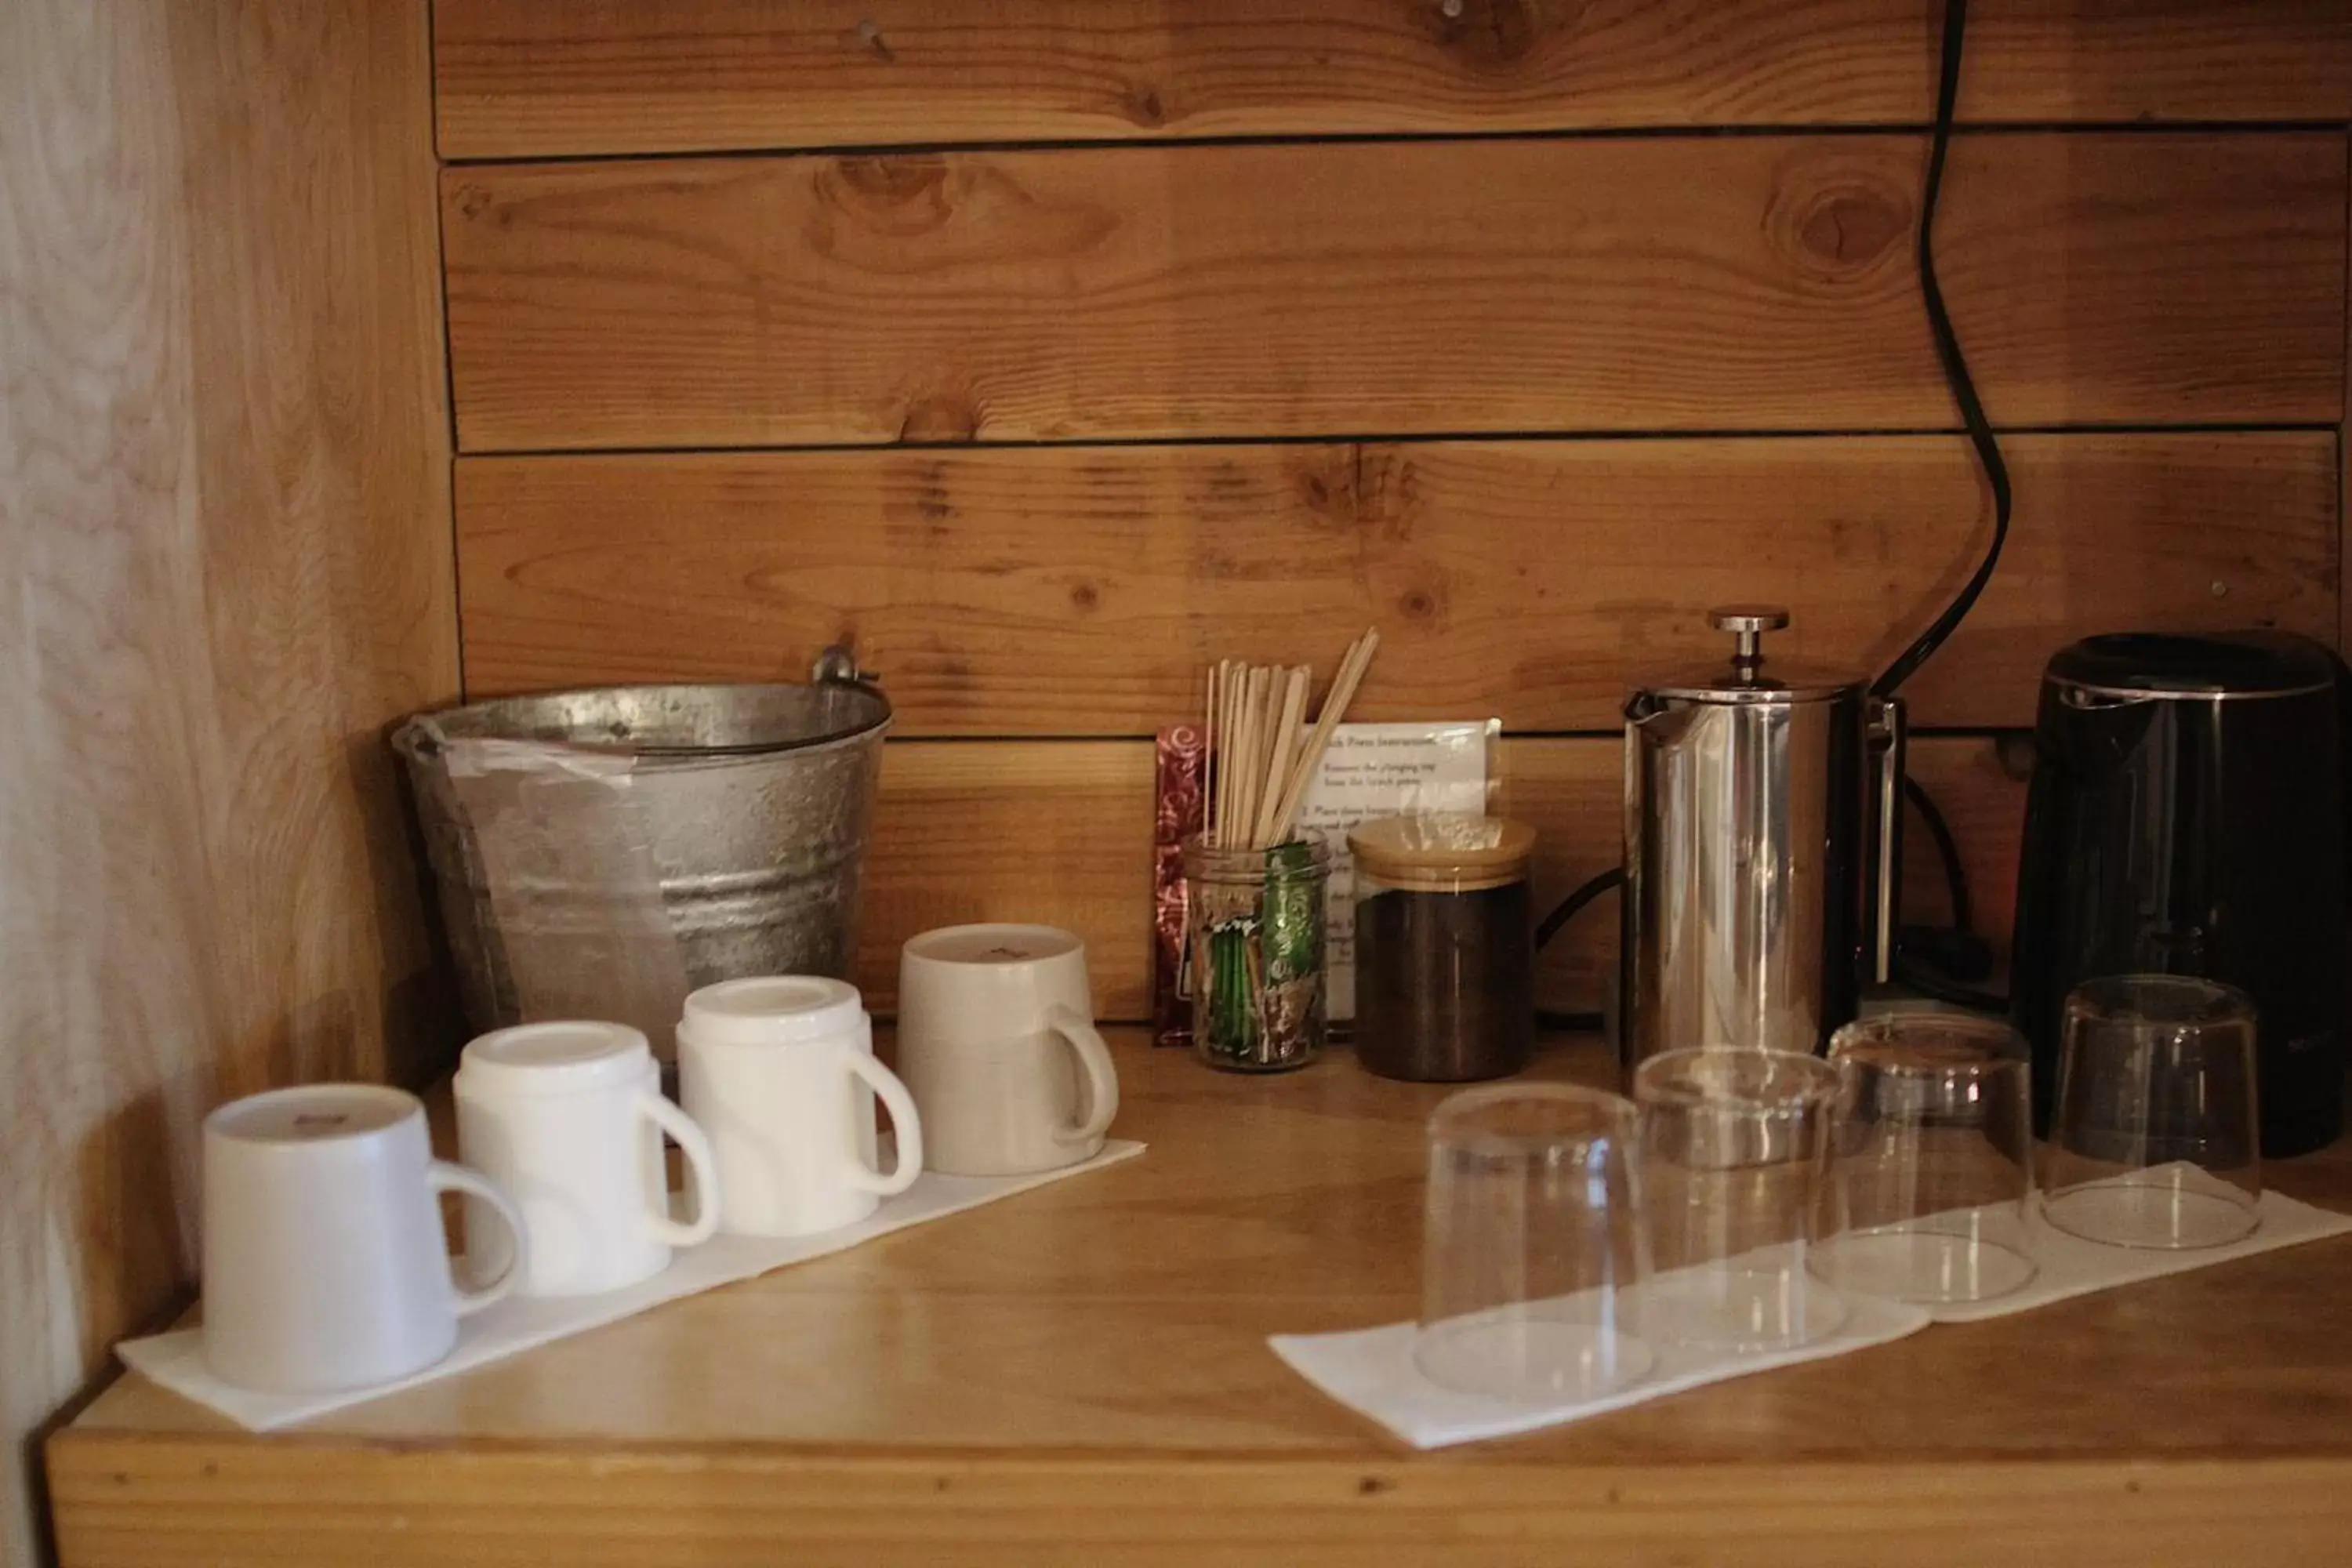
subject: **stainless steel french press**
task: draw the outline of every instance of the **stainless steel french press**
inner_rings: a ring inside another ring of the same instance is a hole
[[[1710,625],[1738,639],[1730,662],[1637,689],[1626,704],[1622,1053],[1629,1066],[1664,1049],[1738,1045],[1816,1052],[1834,1028],[1855,1016],[1862,987],[1888,976],[1898,894],[1905,718],[1899,699],[1873,697],[1864,678],[1804,669],[1765,657],[1763,634],[1787,627],[1790,616],[1780,607],[1738,606],[1712,611]]]

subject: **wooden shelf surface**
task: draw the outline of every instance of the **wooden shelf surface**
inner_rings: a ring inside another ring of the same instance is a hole
[[[1145,1158],[706,1296],[272,1436],[253,1436],[132,1375],[121,1380],[48,1445],[65,1568],[165,1562],[700,1565],[761,1563],[1255,1563],[1963,1564],[1998,1560],[2098,1564],[2343,1562],[2352,1521],[2352,1245],[2335,1239],[1683,1394],[1543,1435],[1418,1456],[1310,1389],[1266,1349],[1268,1333],[1356,1328],[1411,1316],[1417,1297],[1423,1119],[1445,1091],[1373,1079],[1342,1052],[1303,1074],[1258,1080],[1215,1074],[1127,1030],[1116,1038],[1126,1101],[1117,1131],[1151,1144]],[[2352,1155],[2342,1147],[2269,1169],[2275,1189],[2352,1209]],[[1540,1074],[1601,1082],[1607,1064],[1587,1042],[1549,1049]]]

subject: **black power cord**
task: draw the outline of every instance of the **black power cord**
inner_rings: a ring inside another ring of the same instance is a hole
[[[1955,120],[1964,52],[1967,0],[1946,0],[1936,107],[1915,259],[1923,301],[1938,361],[1993,500],[1993,535],[1975,572],[1944,610],[1873,681],[1870,690],[1878,697],[1891,696],[1935,654],[1974,607],[1996,569],[2008,536],[2014,504],[2011,477],[1951,321],[1935,266],[1934,230]],[[1965,868],[1947,820],[1922,786],[1906,778],[1905,792],[1934,840],[1950,891],[1954,929],[1950,947],[1966,960],[1983,948],[1974,936],[1972,909]],[[1904,983],[1936,999],[1988,1011],[2006,1011],[2006,1000],[1958,984],[1898,950],[1895,970]],[[1594,898],[1625,881],[1622,868],[1591,879],[1555,908],[1537,930],[1538,950]],[[1539,1020],[1559,1026],[1597,1027],[1598,1015],[1539,1013]]]
[[[1626,879],[1622,866],[1612,868],[1591,878],[1572,892],[1545,918],[1535,932],[1535,945],[1538,950],[1547,945],[1563,926],[1580,911],[1601,895],[1623,884]]]
[[[1549,913],[1535,931],[1534,945],[1538,952],[1579,912],[1609,890],[1623,886],[1625,874],[1622,865],[1599,873],[1580,886]],[[1591,1031],[1601,1028],[1604,1021],[1599,1013],[1560,1012],[1538,1008],[1538,1025],[1549,1028]]]
[[[1935,266],[1934,232],[1957,105],[1966,32],[1966,0],[1946,0],[1937,106],[1916,253],[1923,301],[1940,365],[1993,500],[1993,535],[1975,572],[1940,615],[1882,672],[1871,688],[1874,696],[1891,696],[1937,650],[1975,605],[2000,563],[2014,508],[2011,477],[1949,317]],[[1972,968],[1983,944],[1976,942],[1966,875],[1948,826],[1923,787],[1906,779],[1906,792],[1935,841],[1950,890],[1955,929],[1947,944]],[[1990,1012],[2005,1012],[2006,999],[1959,984],[1920,960],[1916,939],[1909,952],[1898,942],[1893,970],[1901,983],[1941,1001]]]
[[[1963,935],[1974,935],[1973,911],[1964,866],[1955,836],[1940,809],[1916,779],[1906,775],[1904,782],[1906,796],[1917,812],[1933,842],[1949,889],[1952,931]]]
[[[1993,498],[1993,537],[1975,573],[1940,615],[1881,674],[1870,688],[1875,696],[1891,696],[1937,650],[1975,605],[1994,572],[2006,542],[2012,510],[2012,489],[2009,472],[1969,372],[1948,314],[1936,269],[1933,237],[1958,98],[1966,25],[1966,0],[1946,0],[1937,100],[1916,250],[1916,265],[1925,309],[1941,367]]]
[[[1916,779],[1906,777],[1906,793],[1935,846],[1951,897],[1951,922],[1943,929],[1904,924],[1898,928],[1895,963],[1899,976],[1915,988],[1947,1000],[1962,1000],[1970,1005],[1995,1006],[2000,999],[1969,992],[1964,998],[1954,994],[1955,989],[1978,984],[1990,976],[1994,963],[1990,946],[1976,934],[1966,872],[1954,834],[1934,800]]]

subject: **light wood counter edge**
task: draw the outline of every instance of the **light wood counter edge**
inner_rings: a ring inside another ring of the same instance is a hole
[[[974,1564],[1375,1562],[1384,1564],[1519,1563],[1573,1547],[1577,1563],[1810,1568],[2062,1562],[2083,1568],[2337,1561],[2352,1524],[2352,1452],[2298,1458],[1778,1463],[1608,1467],[1469,1457],[1069,1456],[817,1452],[747,1445],[627,1447],[244,1438],[68,1430],[49,1445],[51,1477],[64,1568],[110,1568],[170,1561],[356,1563],[456,1568],[541,1561],[668,1568],[775,1562],[815,1564],[931,1561]]]

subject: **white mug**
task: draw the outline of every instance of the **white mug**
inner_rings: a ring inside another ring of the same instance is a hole
[[[918,1110],[900,1080],[873,1056],[871,1023],[854,987],[836,979],[771,977],[730,981],[701,988],[688,996],[677,1037],[682,1102],[711,1140],[719,1173],[720,1228],[731,1233],[774,1237],[810,1234],[854,1223],[873,1213],[881,1197],[906,1191],[924,1168],[925,1142]],[[873,1100],[879,1095],[896,1131],[897,1163],[888,1174],[879,1172]]]
[[[512,1195],[523,1213],[530,1245],[519,1293],[538,1297],[576,1296],[620,1289],[656,1275],[669,1264],[673,1247],[693,1247],[714,1234],[718,1217],[718,1176],[714,1153],[701,1129],[661,1094],[658,1066],[643,1032],[618,1023],[568,1021],[529,1024],[487,1033],[467,1045],[454,1081],[460,1158]],[[503,1267],[509,1246],[502,1231],[482,1223],[478,1202],[469,1201],[467,1228],[469,1258],[478,1275]],[[697,1205],[692,1224],[672,1218],[663,1143],[665,1133],[683,1150]]]
[[[940,929],[913,938],[902,948],[898,1044],[898,1068],[924,1120],[929,1168],[950,1174],[992,1175],[1034,1173],[1071,1164],[1097,1154],[1118,1106],[1118,1084],[1108,1052],[1094,1026],[1084,942],[1069,931],[1035,925],[983,924]]]
[[[211,1372],[231,1385],[272,1393],[325,1393],[389,1382],[423,1370],[444,1358],[456,1344],[458,1321],[507,1295],[521,1272],[511,1266],[484,1287],[462,1292],[454,1282],[437,1194],[453,1190],[480,1200],[524,1251],[521,1215],[507,1196],[475,1173],[432,1158],[424,1108],[413,1095],[376,1085],[321,1084],[262,1093],[220,1107],[204,1123],[203,1349]]]

